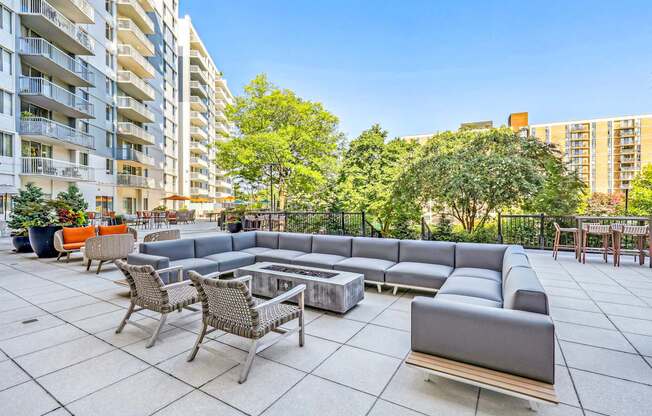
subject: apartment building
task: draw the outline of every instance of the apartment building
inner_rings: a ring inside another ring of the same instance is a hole
[[[231,183],[213,162],[215,157],[214,143],[224,139],[230,128],[225,113],[225,107],[233,98],[227,84],[194,27],[189,16],[180,19],[179,30],[179,71],[182,75],[179,79],[179,147],[178,155],[179,193],[191,197],[189,207],[200,212],[221,208],[222,202],[221,197],[232,194]]]
[[[508,125],[515,130],[532,135],[547,143],[556,145],[565,160],[579,175],[589,187],[591,192],[618,193],[628,189],[631,181],[644,165],[652,163],[652,114],[633,115],[537,124],[528,124],[528,113],[513,113],[508,120]]]

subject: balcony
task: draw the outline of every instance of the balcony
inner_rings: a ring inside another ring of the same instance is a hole
[[[634,120],[623,120],[614,128],[619,129],[631,129],[635,127],[635,125]]]
[[[19,12],[21,16],[21,23],[28,28],[33,30],[45,38],[52,39],[56,39],[57,44],[66,50],[74,54],[81,55],[94,55],[94,41],[85,30],[70,20],[56,8],[51,5],[45,0],[21,0]]]
[[[197,95],[203,98],[208,98],[208,92],[205,86],[200,83],[201,82],[195,81],[191,81],[190,84],[191,94]]]
[[[131,97],[124,97],[117,97],[117,112],[132,120],[143,123],[150,123],[155,121],[153,112],[149,110],[146,106],[135,99]]]
[[[140,188],[152,189],[156,188],[156,184],[154,178],[128,174],[119,173],[117,176],[117,186],[127,187]]]
[[[208,120],[207,119],[202,113],[195,111],[191,111],[190,114],[190,121],[192,125],[204,127],[208,124]]]
[[[206,174],[199,172],[191,172],[190,175],[190,179],[194,181],[204,182],[207,183],[208,181],[208,177]]]
[[[203,158],[197,157],[191,157],[190,160],[190,164],[191,166],[208,168],[209,166],[208,160]]]
[[[192,64],[198,65],[204,70],[208,69],[208,65],[207,58],[202,55],[199,51],[195,50],[190,50],[189,57],[191,65]]]
[[[117,82],[119,87],[125,92],[131,96],[144,101],[153,101],[155,98],[155,91],[151,86],[131,71],[118,71],[117,76]]]
[[[22,58],[23,62],[42,72],[50,74],[68,84],[80,87],[90,87],[94,86],[94,74],[88,66],[82,61],[72,57],[44,39],[29,37],[27,38],[19,38],[18,47],[18,51]]]
[[[119,15],[127,17],[136,23],[143,33],[148,34],[154,34],[155,32],[154,24],[138,0],[117,0],[116,3]]]
[[[49,3],[63,13],[67,18],[76,23],[91,24],[95,22],[94,17],[94,9],[87,0],[49,0]]]
[[[118,62],[127,69],[128,69],[137,75],[141,78],[153,78],[155,75],[155,69],[135,48],[129,45],[119,44],[118,47]]]
[[[53,83],[43,78],[37,77],[27,77],[21,76],[19,79],[19,88],[18,92],[24,101],[50,110],[55,111],[72,118],[95,118],[93,105],[88,101]]]
[[[38,176],[48,177],[48,178],[74,182],[79,181],[94,181],[94,176],[93,171],[90,167],[66,161],[39,157],[21,157],[21,175]]]
[[[202,112],[207,112],[208,108],[204,100],[203,101],[200,97],[194,96],[190,96],[190,106],[191,110]]]
[[[202,196],[208,196],[209,192],[209,190],[205,188],[195,187],[191,187],[190,190],[191,195]]]
[[[154,158],[140,151],[136,150],[132,148],[115,148],[115,159],[121,161],[127,161],[134,162],[141,165],[148,166],[155,166],[155,162]]]
[[[589,125],[587,124],[571,124],[570,127],[570,131],[573,132],[585,132],[589,131]]]
[[[640,168],[636,166],[621,166],[620,169],[621,172],[632,172],[636,173],[639,172]]]
[[[155,11],[154,5],[152,1],[150,0],[140,0],[140,3],[143,9],[147,12],[151,12]]]
[[[208,137],[208,135],[204,128],[192,126],[190,128],[190,134],[192,138],[200,140],[206,140]]]
[[[155,55],[155,49],[153,44],[136,24],[131,19],[119,18],[117,22],[117,34],[118,38],[121,42],[135,47],[141,55],[149,57]]]
[[[120,122],[116,125],[118,126],[117,131],[118,137],[133,143],[145,145],[155,145],[155,136],[136,124],[129,122]]]
[[[195,65],[190,65],[190,71],[191,79],[202,81],[206,85],[209,81],[208,71],[202,70],[199,66]]]
[[[218,123],[221,122],[227,122],[228,120],[225,113],[222,111],[217,111],[215,114],[215,119]]]
[[[208,148],[205,144],[198,142],[194,141],[190,141],[190,150],[196,152],[202,153],[204,154],[208,154]]]
[[[51,144],[62,145],[69,147],[83,150],[94,149],[94,139],[91,135],[46,118],[33,117],[20,120],[19,131],[20,135],[24,138],[30,138]]]
[[[215,131],[223,135],[228,135],[230,132],[226,124],[222,123],[216,123],[215,126]]]
[[[617,132],[617,136],[622,137],[634,137],[635,135],[635,130],[633,129],[625,129]]]

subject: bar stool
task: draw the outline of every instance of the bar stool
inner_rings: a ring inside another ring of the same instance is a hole
[[[608,255],[611,251],[612,255],[615,253],[613,244],[614,236],[610,225],[594,224],[583,224],[582,229],[582,263],[586,263],[586,253],[588,248],[590,248],[588,244],[589,236],[594,235],[602,238],[602,248],[597,248],[603,255],[603,259],[608,263]],[[612,239],[610,247],[610,237]]]
[[[578,229],[573,227],[565,228],[560,227],[556,221],[554,224],[555,230],[555,235],[553,243],[553,256],[556,261],[557,259],[558,252],[560,248],[565,249],[574,249],[576,260],[579,256],[579,249],[580,247],[579,242]],[[564,245],[560,244],[562,233],[571,233],[573,238],[573,244],[571,245],[566,244]]]
[[[615,248],[614,259],[614,265],[619,267],[621,253],[622,241],[623,237],[630,237],[635,241],[638,254],[634,254],[635,259],[638,255],[639,265],[643,265],[645,261],[645,241],[649,235],[649,226],[637,226],[621,224],[612,224],[612,230],[614,234],[614,244]]]

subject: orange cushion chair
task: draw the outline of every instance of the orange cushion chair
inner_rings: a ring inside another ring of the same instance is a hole
[[[104,235],[122,234],[126,234],[128,231],[128,226],[125,224],[119,224],[121,225],[105,226],[99,226],[99,235],[103,236]]]
[[[81,249],[84,245],[87,239],[96,236],[96,231],[94,226],[88,226],[86,227],[66,227],[60,230],[55,233],[54,244],[59,253],[58,259],[64,254],[66,254],[69,261],[70,253]]]

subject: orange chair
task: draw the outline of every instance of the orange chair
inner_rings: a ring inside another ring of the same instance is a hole
[[[71,253],[80,251],[82,247],[84,247],[86,240],[96,236],[96,228],[91,225],[84,227],[65,227],[61,230],[57,231],[54,236],[54,244],[55,248],[59,253],[57,260],[58,260],[65,254],[67,258],[67,263],[70,259],[70,255]]]

